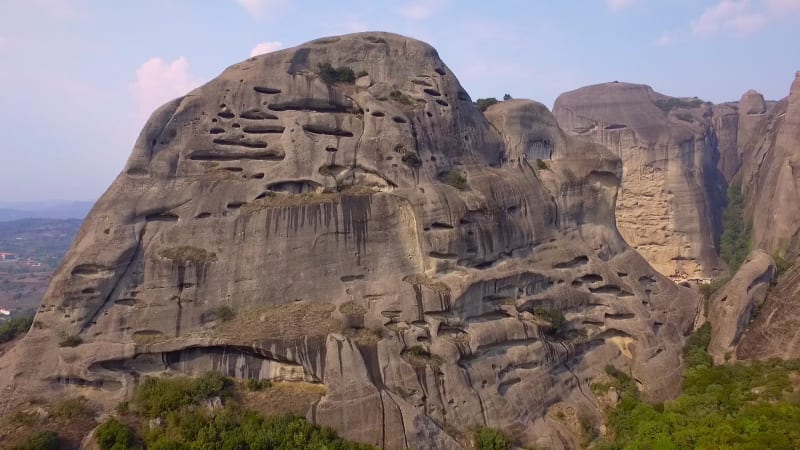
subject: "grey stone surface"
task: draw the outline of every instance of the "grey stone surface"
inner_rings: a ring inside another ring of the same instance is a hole
[[[17,400],[30,396],[80,394],[110,409],[133,391],[138,376],[217,370],[235,377],[323,383],[327,393],[306,415],[313,421],[335,427],[343,436],[388,448],[463,448],[470,430],[480,424],[504,429],[522,443],[568,448],[577,439],[547,413],[554,405],[568,406],[591,418],[600,411],[588,385],[609,363],[628,369],[648,397],[664,400],[679,391],[681,367],[680,350],[693,321],[698,297],[661,276],[619,236],[613,214],[623,164],[604,147],[565,135],[545,107],[532,101],[506,101],[481,114],[434,49],[427,44],[392,34],[364,33],[323,39],[234,64],[214,80],[155,111],[143,130],[123,171],[93,209],[48,289],[30,333],[0,360],[1,412],[9,412]],[[369,73],[369,82],[326,84],[316,72],[320,63]],[[565,323],[557,328],[542,313],[551,309],[564,315]],[[83,343],[75,347],[58,346],[65,336],[78,336]]]
[[[735,357],[735,349],[745,330],[755,315],[756,310],[762,307],[766,298],[771,283],[777,275],[775,264],[769,255],[761,251],[754,251],[749,256],[730,281],[718,292],[710,298],[708,308],[708,317],[712,327],[711,339],[707,349],[717,364],[725,363]]]
[[[718,276],[726,270],[717,255],[714,244],[719,227],[718,217],[724,202],[724,179],[716,164],[716,136],[711,124],[712,105],[693,98],[674,98],[656,92],[647,85],[613,82],[584,87],[563,94],[555,101],[554,112],[560,126],[569,134],[606,146],[623,161],[622,183],[616,210],[616,220],[622,236],[660,272],[677,280]]]

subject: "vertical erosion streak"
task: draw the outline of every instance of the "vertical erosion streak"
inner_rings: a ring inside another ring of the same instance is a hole
[[[371,214],[370,204],[371,200],[371,196],[355,195],[349,195],[343,194],[341,197],[341,206],[343,218],[343,226],[346,244],[351,234],[356,247],[357,265],[360,265],[362,254],[366,254],[366,245],[368,237],[368,225]]]
[[[178,275],[178,294],[176,298],[177,304],[177,308],[175,330],[175,336],[176,338],[180,336],[181,328],[182,312],[181,297],[185,284],[185,272],[186,268],[185,263],[179,263],[177,267]]]
[[[456,364],[462,369],[467,382],[472,390],[475,394],[478,401],[481,414],[483,422],[483,425],[488,425],[484,403],[483,399],[478,389],[474,384],[470,375],[469,371],[470,371],[468,363],[462,362],[461,361]]]
[[[413,284],[413,288],[415,293],[415,298],[417,313],[417,321],[424,321],[424,308],[422,296],[422,288],[420,284]]]
[[[324,202],[316,204],[303,204],[288,206],[278,206],[266,208],[264,215],[265,220],[264,224],[265,236],[268,241],[273,234],[279,233],[281,223],[285,224],[284,230],[288,238],[290,231],[296,233],[299,228],[308,227],[313,227],[315,234],[322,228],[329,230],[332,224],[337,235],[339,231],[338,206],[335,202]]]
[[[146,222],[142,227],[141,233],[136,238],[136,244],[129,259],[125,264],[124,269],[120,272],[115,272],[113,285],[109,291],[108,295],[104,299],[103,303],[98,306],[84,322],[79,330],[79,334],[84,332],[88,326],[94,322],[102,310],[108,305],[120,282],[127,273],[135,260],[142,250],[143,239],[146,229]],[[136,232],[134,227],[134,229],[134,235]]]

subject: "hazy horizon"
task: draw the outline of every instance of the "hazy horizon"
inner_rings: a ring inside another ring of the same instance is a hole
[[[558,94],[587,85],[616,80],[645,84],[666,95],[695,96],[717,103],[737,100],[747,89],[756,89],[773,101],[785,97],[800,62],[800,47],[793,45],[795,28],[800,22],[800,0],[675,0],[668,3],[651,0],[587,0],[571,3],[510,1],[503,4],[452,0],[413,0],[388,4],[364,1],[320,2],[289,2],[285,0],[236,0],[202,3],[178,0],[167,3],[148,0],[130,3],[83,0],[33,0],[6,3],[0,24],[0,98],[6,107],[0,114],[0,129],[5,137],[0,201],[92,201],[100,196],[120,172],[147,117],[156,107],[212,79],[228,66],[255,54],[293,46],[327,35],[372,30],[389,31],[420,39],[434,46],[473,98],[510,96],[537,100],[550,107]]]

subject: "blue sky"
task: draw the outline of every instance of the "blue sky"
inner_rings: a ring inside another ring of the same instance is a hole
[[[738,99],[745,90],[753,88],[776,100],[785,96],[800,64],[800,50],[796,31],[800,25],[800,0],[518,0],[492,1],[436,0],[350,1],[228,0],[0,0],[0,194],[0,201],[93,200],[101,194],[122,169],[141,126],[153,108],[215,77],[226,67],[250,56],[252,52],[288,47],[323,36],[369,30],[390,31],[421,39],[435,46],[473,98],[504,95],[534,99],[551,106],[558,94],[584,85],[616,80],[649,84],[665,95],[696,96],[716,102]]]

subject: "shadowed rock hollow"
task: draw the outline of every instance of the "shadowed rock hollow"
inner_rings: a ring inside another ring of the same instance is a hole
[[[368,33],[322,39],[238,63],[204,86],[157,109],[144,128],[124,170],[91,212],[44,297],[30,334],[0,360],[0,379],[7,413],[17,400],[36,394],[85,395],[109,409],[130,393],[140,376],[173,372],[195,374],[214,369],[235,377],[322,383],[327,393],[307,410],[310,421],[332,426],[345,437],[390,448],[462,448],[471,427],[484,424],[505,430],[521,442],[558,448],[575,446],[577,431],[551,413],[556,408],[573,411],[592,422],[600,412],[588,384],[609,363],[628,368],[649,396],[662,400],[679,390],[683,336],[691,327],[697,298],[658,274],[622,240],[615,227],[614,208],[622,165],[606,148],[565,135],[545,106],[531,101],[506,101],[481,114],[430,45],[394,34]],[[64,337],[80,337],[80,346],[59,347]],[[545,159],[545,169],[531,159]]]

